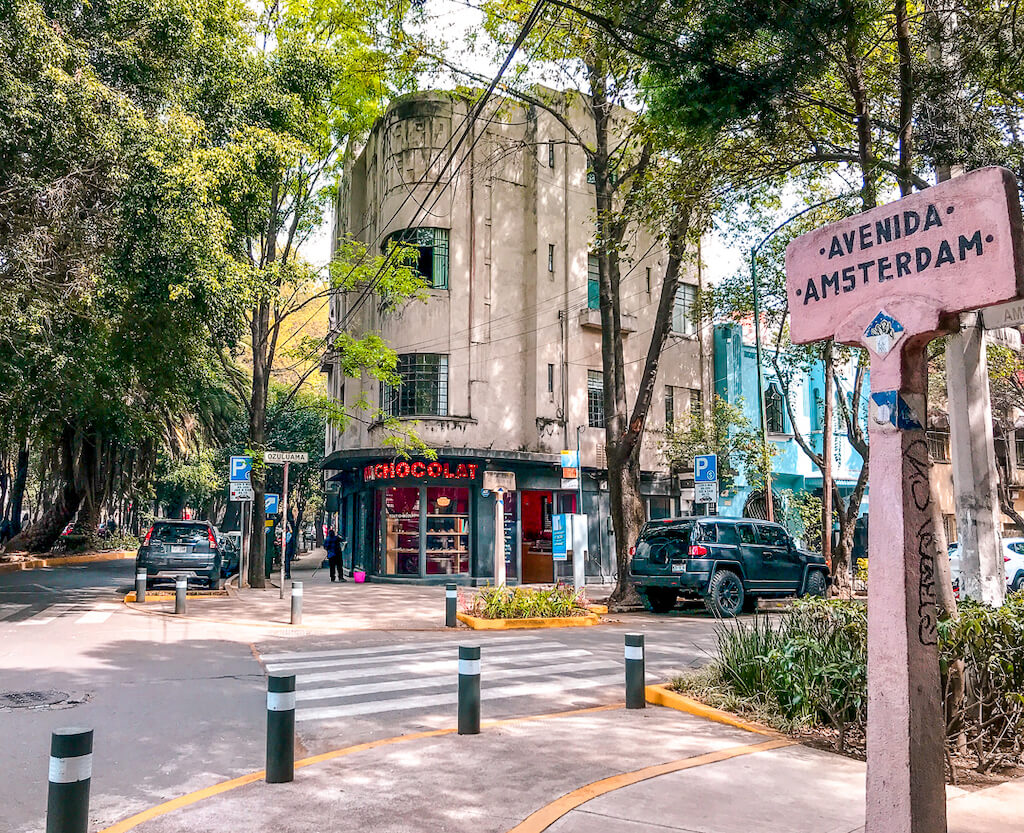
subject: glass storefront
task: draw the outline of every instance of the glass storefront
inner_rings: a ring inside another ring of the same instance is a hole
[[[470,567],[469,488],[433,486],[398,486],[375,489],[376,515],[381,533],[378,539],[381,543],[376,562],[376,573],[385,576],[432,576],[469,574]]]

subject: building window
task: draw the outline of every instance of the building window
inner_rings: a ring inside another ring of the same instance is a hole
[[[773,381],[765,392],[765,410],[768,434],[781,434],[785,433],[784,409],[782,395],[775,381]]]
[[[588,394],[588,426],[594,428],[605,428],[605,421],[603,394],[603,376],[602,371],[588,370],[587,390]]]
[[[928,451],[933,461],[942,462],[949,462],[949,434],[942,432],[929,431],[926,436]],[[1019,454],[1023,449],[1018,439],[1017,449]],[[1024,462],[1018,456],[1018,465]]]
[[[429,287],[440,289],[449,289],[449,230],[440,228],[412,228],[395,232],[386,238],[383,248],[385,252],[392,243],[413,247],[418,250],[418,256],[414,268]]]
[[[554,273],[554,264],[555,248],[554,244],[548,244],[548,256],[547,267],[549,272]]]
[[[400,354],[396,369],[402,380],[398,386],[382,384],[382,410],[389,416],[448,416],[448,356],[444,354]]]
[[[691,335],[696,333],[696,327],[694,317],[694,307],[696,299],[696,288],[690,284],[680,283],[677,289],[672,315],[672,332],[678,334]]]
[[[554,364],[550,363],[547,366],[547,392],[552,393],[553,392],[554,376]]]
[[[689,389],[689,408],[691,417],[698,420],[703,419],[703,408],[702,391],[699,389]]]
[[[672,386],[665,386],[665,422],[666,428],[671,429],[674,424],[674,390]]]
[[[587,307],[590,309],[600,309],[600,304],[599,277],[600,273],[599,264],[599,258],[591,253],[588,257],[587,296]]]
[[[1017,468],[1024,469],[1024,432],[1020,431],[1015,431],[1014,435],[1015,449],[1017,461]]]
[[[551,169],[555,167],[555,144],[554,140],[548,140],[548,165]]]
[[[586,180],[588,184],[596,184],[596,177],[595,173],[592,169],[588,168],[587,173]],[[608,172],[608,182],[613,186],[617,184],[617,172],[613,169]]]
[[[650,296],[652,291],[651,286],[651,268],[647,266],[646,271],[646,290],[648,295]]]

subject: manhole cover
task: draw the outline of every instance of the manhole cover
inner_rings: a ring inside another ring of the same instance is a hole
[[[0,709],[34,708],[67,707],[77,705],[87,699],[84,694],[73,694],[52,690],[38,691],[0,692]]]

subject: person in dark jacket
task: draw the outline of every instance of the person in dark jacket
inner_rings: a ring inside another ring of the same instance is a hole
[[[324,546],[327,553],[331,580],[333,583],[336,579],[345,582],[342,560],[342,540],[335,532],[333,528],[329,528],[324,541]]]

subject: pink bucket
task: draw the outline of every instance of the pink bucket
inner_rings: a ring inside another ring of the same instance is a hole
[[[364,583],[366,578],[366,572],[359,570],[353,570],[353,578],[355,583]]]

